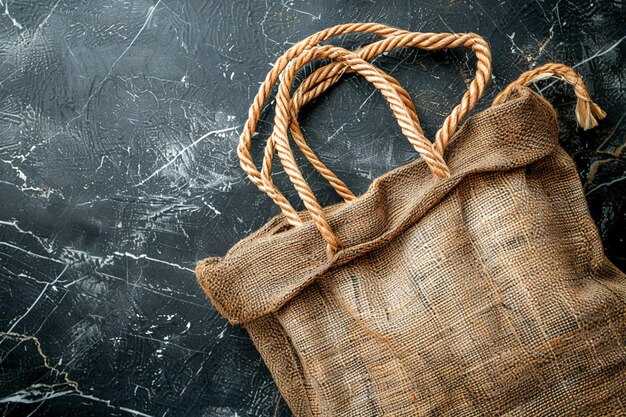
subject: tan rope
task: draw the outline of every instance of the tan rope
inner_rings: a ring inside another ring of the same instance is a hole
[[[585,130],[590,129],[598,125],[598,120],[603,118],[607,115],[597,104],[592,101],[587,88],[580,75],[570,67],[562,64],[552,63],[548,63],[537,68],[523,73],[518,79],[510,84],[501,92],[497,95],[492,104],[494,106],[500,104],[510,95],[514,88],[528,85],[534,82],[554,77],[558,78],[573,86],[577,99],[575,113],[578,124]]]
[[[324,239],[328,244],[331,253],[341,248],[341,243],[334,233],[326,218],[325,214],[299,169],[290,147],[287,133],[291,122],[291,111],[290,88],[295,74],[307,63],[320,58],[328,58],[342,62],[352,70],[362,75],[378,89],[387,100],[394,113],[403,132],[429,164],[432,170],[438,172],[448,169],[441,157],[433,152],[432,145],[422,134],[409,114],[410,110],[404,103],[396,88],[402,88],[389,81],[390,76],[363,60],[355,53],[342,48],[327,45],[320,47],[314,47],[304,52],[290,63],[283,75],[276,98],[276,110],[274,130],[266,148],[266,155],[271,152],[274,143],[282,165],[304,203]],[[265,186],[271,186],[271,174],[265,165],[261,175]]]
[[[488,46],[482,38],[473,34],[449,34],[411,33],[378,24],[353,23],[330,28],[313,35],[289,49],[277,62],[264,81],[250,109],[248,121],[242,133],[238,150],[242,168],[256,185],[270,196],[282,210],[291,225],[301,224],[297,213],[271,181],[263,181],[249,153],[252,135],[256,128],[261,110],[280,74],[290,60],[312,46],[333,36],[355,32],[368,32],[389,38],[367,46],[364,55],[371,54],[371,57],[391,49],[404,46],[416,46],[430,50],[461,46],[468,46],[476,52],[479,62],[476,77],[472,82],[461,103],[453,111],[437,134],[434,151],[425,147],[421,139],[425,138],[411,102],[409,112],[404,114],[405,124],[412,120],[413,130],[409,130],[411,143],[422,155],[435,175],[445,178],[450,175],[442,156],[448,139],[455,131],[460,121],[471,109],[481,95],[490,77],[490,55]],[[289,125],[295,133],[298,145],[313,164],[331,183],[345,199],[354,199],[353,195],[343,183],[323,165],[307,145],[299,129],[290,121]],[[290,106],[290,114],[333,84],[345,69],[344,64],[321,70],[318,79],[323,81],[317,84],[312,92]],[[263,169],[270,171],[274,145],[270,140],[266,148]],[[404,91],[400,96],[405,103],[410,102],[410,97]],[[389,81],[398,86],[397,82],[390,77]]]

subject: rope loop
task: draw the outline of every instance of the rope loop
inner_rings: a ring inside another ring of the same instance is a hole
[[[588,90],[581,76],[572,68],[562,64],[556,63],[547,63],[535,69],[524,72],[519,78],[510,84],[501,92],[496,97],[493,101],[492,106],[500,104],[508,97],[516,87],[522,86],[526,86],[532,83],[554,77],[559,79],[572,86],[577,98],[575,113],[578,124],[584,131],[598,126],[598,121],[604,118],[606,114],[597,104],[592,101]]]
[[[428,33],[412,32],[374,23],[349,23],[328,28],[310,36],[288,49],[277,61],[261,85],[248,113],[248,119],[241,134],[237,150],[241,166],[253,183],[262,191],[268,194],[284,214],[289,224],[296,226],[303,223],[297,212],[272,181],[271,174],[273,156],[277,153],[282,165],[328,246],[328,253],[333,254],[341,248],[341,243],[334,233],[323,210],[296,164],[289,142],[289,132],[300,150],[304,155],[345,201],[353,201],[356,197],[340,179],[322,163],[306,142],[298,123],[297,116],[302,107],[332,86],[345,72],[355,72],[366,78],[383,94],[395,116],[402,131],[436,177],[447,178],[451,175],[443,156],[449,139],[456,131],[461,121],[471,110],[482,95],[491,76],[491,57],[488,44],[478,35],[471,33]],[[368,61],[385,52],[401,47],[415,47],[431,51],[461,46],[470,48],[477,56],[477,68],[475,77],[470,84],[461,101],[445,120],[432,143],[425,137],[411,97],[394,78],[373,66]],[[276,100],[276,112],[274,130],[267,142],[260,172],[254,162],[250,153],[252,137],[259,121],[262,110],[274,87],[280,80],[280,85]],[[371,33],[384,38],[354,51],[328,45],[318,45],[330,38],[349,33]],[[331,63],[319,69],[306,78],[290,98],[290,91],[294,76],[301,67],[307,63],[319,59],[331,59]]]

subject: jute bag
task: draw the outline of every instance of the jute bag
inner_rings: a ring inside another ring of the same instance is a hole
[[[209,258],[197,263],[197,278],[216,308],[233,323],[245,325],[293,413],[298,416],[527,415],[626,415],[626,277],[605,258],[597,230],[589,214],[574,163],[558,144],[558,124],[552,106],[524,85],[553,76],[573,85],[577,98],[576,116],[583,129],[593,127],[604,114],[591,100],[582,79],[568,67],[552,63],[526,73],[499,94],[491,107],[460,123],[478,100],[490,78],[490,52],[485,40],[474,34],[411,33],[379,24],[340,25],[315,34],[290,48],[268,75],[252,105],[238,150],[244,170],[255,184],[278,204],[283,213],[233,247],[224,258]],[[368,79],[385,96],[402,130],[421,157],[375,180],[367,192],[357,198],[317,157],[304,140],[296,119],[299,109],[350,70]],[[431,50],[465,46],[477,55],[477,71],[459,105],[449,115],[432,143],[425,138],[409,95],[394,79],[366,61],[390,49],[409,46]],[[289,143],[288,132],[303,153],[346,201],[333,207],[321,208],[298,168]],[[260,172],[248,152],[260,112],[279,77],[274,131],[267,143]],[[306,206],[305,212],[296,212],[271,180],[272,159],[275,152]],[[355,51],[319,44],[334,35],[368,31],[384,38]],[[324,58],[333,61],[307,77],[295,92],[291,92],[293,77],[305,63]]]

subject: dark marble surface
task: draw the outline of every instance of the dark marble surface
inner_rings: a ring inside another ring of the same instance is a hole
[[[272,63],[290,44],[326,26],[352,21],[376,21],[416,31],[477,31],[491,42],[494,59],[494,79],[479,107],[484,108],[502,87],[526,70],[550,60],[570,64],[584,75],[594,97],[609,115],[599,128],[585,133],[576,128],[573,112],[574,96],[568,88],[547,81],[538,86],[557,109],[562,127],[561,143],[577,162],[592,214],[599,227],[610,260],[626,270],[624,242],[626,199],[624,27],[626,4],[621,0],[582,1],[576,0],[283,1],[65,0],[42,1],[2,0],[0,19],[0,406],[2,415],[107,416],[287,416],[287,409],[244,330],[227,325],[202,294],[193,274],[195,260],[220,254],[278,212],[269,199],[246,180],[236,161],[235,145],[253,95]],[[306,109],[302,119],[306,135],[325,161],[359,193],[377,176],[416,157],[400,133],[384,101],[364,80],[351,76]],[[462,94],[475,62],[465,51],[425,53],[401,50],[374,61],[397,77],[412,95],[430,137]],[[308,176],[324,205],[338,200],[318,176]],[[364,37],[341,39],[341,45],[356,46]]]

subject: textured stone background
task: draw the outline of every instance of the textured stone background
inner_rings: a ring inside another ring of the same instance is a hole
[[[3,415],[160,416],[287,416],[288,411],[244,330],[227,325],[204,297],[192,274],[195,260],[220,254],[278,212],[271,202],[244,178],[236,159],[235,146],[250,103],[259,84],[277,57],[292,43],[326,26],[353,21],[376,21],[416,31],[475,31],[491,41],[494,59],[494,79],[479,107],[484,108],[499,90],[525,70],[549,61],[568,63],[584,75],[594,97],[610,115],[598,129],[584,133],[576,127],[573,114],[574,96],[568,88],[547,81],[538,86],[558,110],[562,129],[561,143],[577,162],[593,216],[600,229],[609,259],[626,270],[624,239],[626,187],[625,125],[625,4],[623,0],[449,0],[329,1],[61,0],[43,1],[1,0],[0,9],[0,405]],[[301,119],[308,139],[321,157],[359,193],[377,176],[416,157],[396,125],[383,99],[363,80],[352,75],[307,108]],[[428,135],[432,135],[462,94],[475,62],[465,51],[430,53],[400,50],[374,62],[397,77],[414,98]],[[324,204],[338,201],[318,176],[308,178]],[[338,43],[353,48],[368,37],[343,37]],[[293,201],[294,193],[278,175]]]

